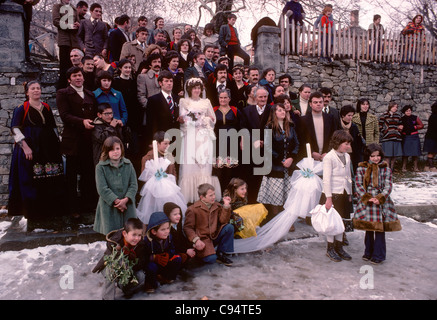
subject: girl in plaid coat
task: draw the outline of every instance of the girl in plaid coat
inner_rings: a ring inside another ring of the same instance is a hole
[[[392,189],[392,176],[391,171],[386,162],[382,162],[384,155],[382,148],[377,144],[371,144],[366,147],[365,154],[367,161],[359,163],[355,180],[357,193],[359,197],[353,221],[355,229],[366,230],[365,239],[365,251],[362,259],[377,265],[386,259],[386,253],[385,232],[392,231],[400,231],[401,227],[400,222],[397,217],[393,202],[390,197]]]

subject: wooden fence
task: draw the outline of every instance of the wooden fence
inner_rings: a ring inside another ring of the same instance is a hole
[[[319,57],[327,59],[348,59],[380,62],[403,63],[410,63],[424,65],[437,65],[436,44],[436,39],[429,35],[416,35],[404,36],[399,33],[388,32],[384,34],[381,32],[377,33],[356,28],[343,27],[339,24],[333,28],[329,27],[327,33],[325,27],[317,29],[312,26],[296,26],[288,23],[288,18],[283,14],[280,19],[281,39],[281,54],[286,55],[298,55],[315,57]]]

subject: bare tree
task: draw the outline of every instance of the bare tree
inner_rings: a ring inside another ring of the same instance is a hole
[[[433,37],[437,38],[437,0],[400,0],[396,1],[384,0],[376,1],[371,2],[382,11],[386,13],[388,17],[392,22],[391,27],[399,31],[418,14],[423,15],[423,24],[426,29]]]

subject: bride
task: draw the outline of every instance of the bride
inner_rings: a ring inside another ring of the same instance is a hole
[[[179,107],[180,115],[184,121],[181,125],[182,137],[182,147],[179,184],[182,193],[188,203],[193,203],[199,199],[197,191],[198,186],[204,183],[208,183],[214,186],[216,195],[216,200],[220,202],[221,196],[221,192],[219,180],[216,176],[212,176],[212,166],[214,159],[214,146],[216,138],[214,132],[214,127],[216,120],[215,114],[210,101],[204,97],[204,86],[201,78],[191,78],[186,83],[186,91],[188,96],[180,100]]]

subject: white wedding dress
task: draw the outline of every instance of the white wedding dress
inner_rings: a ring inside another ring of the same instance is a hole
[[[296,165],[301,170],[295,170],[292,176],[291,189],[284,205],[284,210],[277,215],[266,224],[257,230],[257,236],[241,239],[234,239],[234,253],[246,253],[261,250],[275,243],[283,238],[289,231],[289,230],[298,217],[304,218],[309,214],[312,209],[318,205],[323,189],[323,182],[320,176],[323,170],[322,162],[316,161],[312,158],[305,158]]]
[[[197,190],[198,186],[205,183],[209,183],[215,188],[216,198],[217,202],[221,200],[221,189],[219,181],[217,177],[212,175],[212,165],[215,160],[214,154],[216,137],[213,129],[216,121],[215,114],[209,99],[202,99],[194,100],[190,98],[181,98],[179,105],[180,116],[184,117],[184,122],[181,126],[182,136],[182,143],[179,185],[182,193],[188,203],[193,203],[199,199]]]

